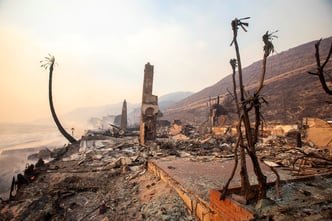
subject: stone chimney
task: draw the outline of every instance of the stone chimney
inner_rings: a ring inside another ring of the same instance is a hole
[[[145,141],[152,140],[156,139],[156,131],[158,108],[158,97],[154,95],[152,95],[153,81],[154,70],[154,66],[149,64],[148,62],[145,66],[144,73],[144,77],[142,97],[141,111],[140,132],[140,143],[145,145]]]
[[[125,99],[123,102],[122,110],[121,119],[121,121],[120,128],[125,131],[126,131],[127,127],[127,103]]]

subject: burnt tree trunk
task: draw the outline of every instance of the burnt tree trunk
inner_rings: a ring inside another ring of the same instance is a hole
[[[49,69],[49,103],[51,112],[53,119],[55,122],[57,127],[62,135],[71,143],[75,143],[78,141],[70,135],[63,127],[60,122],[56,114],[53,102],[52,89],[52,83],[53,71],[55,59],[54,58],[51,62]]]
[[[250,194],[250,185],[246,164],[246,158],[245,154],[243,136],[241,128],[241,124],[242,120],[241,116],[241,112],[238,99],[236,88],[236,81],[235,77],[236,71],[236,63],[237,63],[236,59],[231,59],[230,62],[233,72],[232,76],[233,86],[233,91],[235,103],[239,121],[238,120],[237,130],[238,136],[236,145],[234,148],[234,154],[235,162],[231,175],[226,184],[224,187],[223,192],[221,195],[221,199],[224,199],[229,185],[234,176],[238,163],[238,147],[240,147],[240,154],[241,164],[240,168],[241,184],[241,191],[247,200]]]
[[[315,45],[315,55],[317,68],[317,72],[307,72],[310,74],[318,76],[322,87],[323,89],[327,94],[332,95],[332,89],[329,88],[326,82],[326,80],[324,74],[324,68],[325,66],[328,62],[331,56],[332,52],[332,42],[329,51],[329,52],[324,63],[322,65],[321,63],[319,49],[320,43],[322,39],[320,39]],[[331,78],[332,78],[330,75],[328,76]]]
[[[241,22],[248,17],[243,19],[234,19],[232,22],[233,36],[233,40],[231,45],[234,43],[238,65],[238,70],[240,97],[240,102],[236,101],[237,105],[239,121],[243,123],[245,130],[245,134],[246,144],[243,140],[241,127],[239,127],[238,132],[242,136],[239,136],[242,141],[238,142],[243,150],[240,156],[244,159],[242,162],[243,163],[242,167],[246,172],[246,168],[244,168],[245,160],[244,148],[246,148],[253,165],[254,171],[258,181],[259,191],[258,195],[258,199],[266,198],[267,182],[266,176],[262,172],[256,152],[255,146],[258,140],[258,136],[261,117],[260,109],[262,100],[264,103],[265,101],[260,95],[263,85],[265,79],[266,67],[266,60],[270,53],[274,51],[274,47],[271,41],[274,36],[270,33],[266,32],[263,36],[264,48],[264,53],[261,76],[260,78],[258,87],[253,96],[245,97],[244,85],[242,75],[242,70],[240,54],[237,39],[238,28],[240,27],[246,32],[246,28],[243,26],[248,26],[248,23]],[[248,174],[241,171],[241,180],[242,188],[244,188],[244,194],[247,199],[248,195],[250,192],[250,184],[248,178]],[[254,130],[252,131],[249,112],[254,109],[255,115],[255,123]],[[234,96],[236,96],[236,89],[234,90]],[[234,83],[234,87],[236,88],[236,86]]]

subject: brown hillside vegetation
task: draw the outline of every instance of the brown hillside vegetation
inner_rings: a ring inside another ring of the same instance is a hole
[[[332,111],[332,107],[325,101],[331,101],[331,98],[323,91],[317,78],[308,74],[307,72],[315,70],[316,66],[315,59],[315,49],[314,45],[316,41],[307,43],[269,57],[267,63],[267,70],[265,83],[262,94],[269,104],[262,107],[265,120],[277,120],[283,122],[296,122],[302,117],[315,117],[322,118],[331,117]],[[207,104],[210,98],[221,96],[223,100],[228,94],[227,90],[232,90],[232,82],[231,75],[227,76],[215,84],[200,91],[177,103],[164,111],[164,118],[170,120],[177,119],[181,116],[184,121],[200,123],[207,120]],[[258,61],[243,69],[243,76],[245,85],[247,85],[246,90],[250,92],[256,85],[261,69],[261,61]],[[332,37],[330,37],[322,40],[320,49],[322,58],[326,57]],[[332,62],[330,61],[325,68],[325,71],[332,73]],[[229,112],[235,112],[231,108]]]

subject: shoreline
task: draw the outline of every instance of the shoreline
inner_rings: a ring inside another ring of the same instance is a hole
[[[12,181],[12,177],[23,172],[27,164],[34,164],[38,159],[29,160],[28,157],[31,155],[38,154],[40,150],[44,149],[53,150],[68,145],[68,141],[63,137],[56,127],[52,124],[19,123],[0,123],[0,169],[1,167],[0,176],[0,198],[7,199],[9,195],[10,186]]]
[[[51,151],[55,149],[63,147],[63,145],[57,145],[51,144],[53,145],[43,145],[31,147],[24,147],[12,149],[12,148],[1,150],[0,155],[0,165],[1,169],[0,176],[0,197],[3,199],[8,199],[9,195],[10,187],[12,181],[12,177],[16,177],[18,173],[23,173],[27,165],[34,164],[39,160],[37,159],[30,159],[28,157],[36,154],[38,155],[41,150],[45,150],[47,149]],[[48,161],[48,159],[44,159],[44,161]]]

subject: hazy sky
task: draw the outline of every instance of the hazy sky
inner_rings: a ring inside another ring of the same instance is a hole
[[[239,41],[243,65],[246,66],[262,58],[262,45],[261,36],[267,31],[279,30],[278,37],[274,42],[276,50],[280,52],[307,42],[332,35],[332,0],[282,0],[266,1],[180,0],[121,0],[117,1],[107,0],[0,0],[0,106],[0,122],[28,121],[49,116],[48,95],[48,72],[40,68],[40,61],[49,53],[55,56],[57,64],[54,74],[54,100],[56,109],[59,115],[79,107],[104,105],[119,102],[126,98],[129,103],[141,102],[144,65],[149,62],[155,66],[154,84],[153,93],[158,96],[177,91],[189,91],[196,92],[217,82],[231,72],[229,59],[235,57],[234,49],[229,46],[232,39],[231,19],[251,16],[248,32],[239,34]]]

